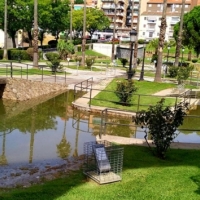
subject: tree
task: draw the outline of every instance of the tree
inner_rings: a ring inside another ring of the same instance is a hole
[[[189,12],[185,14],[184,13],[183,22],[183,28],[182,43],[183,45],[188,47],[191,50],[193,47],[196,53],[198,57],[200,53],[200,22],[199,18],[200,12],[200,6],[196,6]],[[174,34],[173,36],[177,42],[178,35],[178,32],[180,24],[181,23],[177,23],[174,28]],[[190,58],[189,54],[188,57]]]
[[[59,53],[61,59],[65,60],[67,58],[68,54],[70,54],[74,53],[74,45],[69,41],[67,41],[67,42],[63,40],[59,40],[57,45],[57,49]]]
[[[157,82],[161,82],[161,74],[162,62],[162,58],[164,45],[166,29],[167,25],[166,20],[167,1],[168,0],[164,0],[163,3],[163,9],[161,21],[160,32],[159,38],[158,51],[157,65],[156,70],[154,81]]]
[[[170,145],[175,137],[177,136],[176,131],[179,126],[183,124],[183,120],[187,110],[188,104],[186,103],[182,103],[182,102],[177,105],[172,109],[171,107],[167,106],[165,108],[164,103],[165,99],[163,99],[154,106],[150,106],[147,111],[141,111],[136,113],[136,117],[133,117],[133,121],[138,125],[139,125],[143,128],[145,128],[145,139],[149,147],[150,147],[150,145],[147,139],[149,133],[153,141],[153,144],[155,144],[155,149],[153,149],[153,152],[159,157],[163,159],[165,158],[167,150],[169,149]]]
[[[100,10],[92,8],[87,8],[86,11],[87,20],[86,21],[86,31],[88,31],[89,32],[91,37],[92,37],[93,33],[98,30],[100,31],[109,27],[110,23],[109,19],[104,13],[102,10]],[[83,29],[83,9],[79,10],[74,10],[73,13],[73,27],[77,32],[81,32]]]
[[[180,23],[178,35],[177,40],[176,47],[175,60],[175,64],[174,64],[177,68],[179,63],[180,52],[182,44],[182,34],[183,30],[182,32],[183,26],[183,20],[185,5],[185,0],[182,0],[182,6],[181,10]]]

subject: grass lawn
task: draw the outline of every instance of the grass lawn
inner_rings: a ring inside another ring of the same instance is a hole
[[[147,147],[132,146],[124,146],[124,159],[123,166],[122,181],[110,184],[100,185],[92,181],[88,181],[81,171],[73,172],[75,173],[69,175],[64,178],[50,181],[40,185],[36,185],[29,188],[6,190],[0,190],[0,199],[3,200],[92,200],[136,200],[196,200],[200,199],[200,150],[177,150],[173,149],[169,150],[166,160],[161,160],[153,155]]]
[[[100,53],[96,52],[92,50],[86,50],[85,53],[86,56],[97,56],[106,57],[106,56]],[[76,55],[81,56],[82,56],[82,52],[76,52]]]
[[[113,81],[106,87],[104,91],[103,91],[96,95],[94,99],[92,99],[92,105],[100,106],[105,107],[121,109],[135,111],[143,109],[147,109],[150,105],[154,105],[163,97],[150,96],[150,95],[162,90],[176,87],[176,85],[171,83],[160,83],[145,81],[135,81],[135,84],[138,89],[136,93],[135,92],[132,98],[131,106],[124,106],[117,103],[115,102],[119,102],[119,98],[115,95],[113,91],[115,91],[117,82],[124,79],[113,79]],[[176,99],[177,98],[166,98],[165,105],[167,105],[174,106]],[[138,101],[140,105],[139,109],[138,107]],[[109,102],[108,100],[113,100]],[[105,90],[107,90],[109,91],[105,91]]]
[[[29,69],[28,70],[28,75],[52,75],[52,73],[51,69],[45,70],[44,70],[33,68]],[[13,69],[13,73],[11,74],[16,75],[26,75],[27,73],[27,71],[24,67],[21,71],[20,68],[15,69],[14,67]],[[0,75],[3,75],[10,74],[10,71],[9,68],[7,72],[6,69],[6,68],[0,68]],[[63,75],[66,73],[62,72],[56,72],[57,75]],[[67,74],[69,74],[68,72]]]

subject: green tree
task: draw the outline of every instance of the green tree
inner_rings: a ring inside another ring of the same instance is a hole
[[[167,151],[174,138],[177,136],[176,131],[179,126],[183,124],[183,120],[186,113],[188,104],[180,103],[173,109],[172,108],[168,106],[164,107],[164,99],[163,99],[154,106],[150,106],[147,111],[141,111],[136,113],[136,117],[133,118],[133,120],[136,124],[142,126],[140,127],[145,128],[145,139],[149,147],[151,147],[147,139],[149,133],[153,141],[153,144],[155,144],[155,148],[153,150],[154,153],[159,157],[163,159],[165,158],[166,154]]]
[[[74,45],[69,41],[67,41],[67,42],[63,40],[59,40],[57,45],[57,49],[59,53],[61,59],[65,60],[68,56],[68,54],[73,54],[74,52]]]
[[[92,36],[94,32],[98,30],[100,31],[109,27],[110,23],[109,19],[104,13],[102,10],[100,10],[92,8],[87,8],[86,11],[86,32],[87,30],[90,34]],[[79,10],[74,10],[73,13],[73,26],[75,30],[79,33],[83,30],[83,9]]]
[[[200,14],[200,6],[196,6],[189,12],[185,14],[184,13],[183,22],[183,28],[182,43],[183,45],[188,47],[191,50],[193,47],[196,53],[198,57],[200,53],[200,22],[199,18]],[[174,28],[174,34],[173,36],[177,42],[178,35],[178,32],[180,24],[181,23],[177,23]],[[189,55],[188,57],[190,58]]]

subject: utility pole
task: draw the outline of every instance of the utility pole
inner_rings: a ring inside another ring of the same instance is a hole
[[[3,59],[8,60],[7,47],[7,0],[3,1],[5,2],[4,9],[4,50]]]
[[[85,51],[86,37],[86,0],[84,0],[84,8],[83,13],[84,11],[83,16],[84,14],[83,19],[83,27],[82,42],[82,60],[81,64],[84,68],[85,64]]]
[[[34,21],[33,36],[33,67],[39,68],[38,67],[38,0],[34,0]]]
[[[158,50],[158,54],[157,63],[156,72],[154,80],[154,82],[162,82],[161,76],[162,60],[163,50],[165,38],[166,29],[167,25],[166,20],[167,1],[168,0],[164,0],[163,4],[163,8],[161,21],[160,32],[159,39]]]
[[[183,19],[185,7],[185,0],[182,1],[182,6],[180,20],[180,25],[178,35],[176,48],[175,57],[175,62],[174,64],[177,68],[179,63],[180,52],[182,45],[182,39],[183,23]]]

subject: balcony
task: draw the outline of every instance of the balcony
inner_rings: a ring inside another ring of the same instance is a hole
[[[122,13],[116,13],[117,16],[122,16],[123,18],[124,14]]]
[[[111,5],[104,5],[106,4],[102,5],[102,9],[115,9],[115,5],[109,4]]]
[[[149,31],[154,31],[155,30],[155,26],[150,26],[145,29]]]
[[[171,20],[170,24],[174,24],[173,25],[177,24],[180,20]]]
[[[147,19],[147,23],[151,23],[155,24],[157,21],[158,20],[154,17],[148,17]]]
[[[118,9],[124,10],[124,6],[117,6],[117,10]]]
[[[117,23],[123,23],[123,20],[121,20],[117,19],[116,22]]]
[[[102,2],[114,2],[114,0],[102,0]]]

